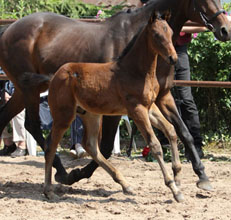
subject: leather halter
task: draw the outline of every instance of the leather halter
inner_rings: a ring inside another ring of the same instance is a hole
[[[208,18],[201,8],[200,10],[200,8],[197,3],[196,1],[198,0],[193,0],[194,5],[194,9],[195,11],[198,10],[201,18],[204,23],[204,24],[210,31],[215,32],[216,32],[216,30],[214,26],[213,27],[212,23],[216,17],[223,13],[224,14],[225,14],[225,10],[223,9],[222,9],[218,11],[210,18]]]

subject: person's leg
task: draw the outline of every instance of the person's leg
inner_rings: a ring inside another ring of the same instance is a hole
[[[13,143],[13,138],[11,133],[8,132],[8,127],[5,127],[2,133],[1,139],[2,138],[4,143],[4,147],[1,151],[0,149],[0,156],[10,156],[10,154],[16,150],[16,146],[14,142]]]
[[[81,118],[78,116],[76,116],[75,120],[72,122],[71,127],[71,149],[70,153],[78,158],[82,158],[82,157],[86,156],[86,152],[82,146],[83,128],[83,126]]]
[[[114,145],[112,153],[116,155],[120,155],[120,130],[119,126],[121,125],[118,125],[117,131],[115,136]]]
[[[21,112],[12,119],[13,136],[13,140],[16,144],[17,145],[17,149],[10,155],[13,157],[24,156],[27,154],[26,143],[26,133],[24,125],[25,119],[25,110],[24,110]]]
[[[193,96],[192,97],[191,87],[176,87],[175,89],[177,97],[180,101],[180,105],[179,106],[182,118],[190,132],[193,137],[195,146],[201,159],[204,155],[203,156],[202,146],[202,137],[200,131],[200,125],[199,116],[196,104],[195,104]],[[188,47],[184,46],[182,47],[178,47],[176,48],[178,56],[178,61],[175,67],[175,76],[176,80],[190,80],[190,69],[188,56],[187,52],[187,48]]]

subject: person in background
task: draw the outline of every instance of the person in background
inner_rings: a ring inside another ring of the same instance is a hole
[[[200,158],[203,158],[204,154],[202,148],[203,144],[203,140],[200,131],[200,122],[199,117],[198,110],[196,105],[192,94],[191,87],[174,87],[175,96],[174,96],[180,114],[182,118],[194,140],[195,146]],[[189,58],[187,50],[188,50],[188,45],[192,39],[192,34],[195,33],[203,32],[207,30],[206,28],[197,24],[193,23],[190,26],[190,21],[188,21],[181,31],[176,42],[175,48],[178,56],[178,60],[175,66],[175,80],[191,80],[190,66],[189,62]],[[185,152],[185,156],[188,160],[190,159],[187,150]]]
[[[13,143],[12,135],[9,131],[8,133],[9,128],[7,127],[5,127],[0,138],[0,143],[1,145],[3,139],[4,148],[0,150],[0,156],[8,156],[16,150],[16,146],[14,142]],[[0,106],[4,105],[5,101],[5,80],[1,80],[0,83]],[[0,67],[0,74],[3,75],[4,73],[2,69]]]
[[[78,116],[76,116],[75,120],[72,122],[71,127],[71,148],[70,152],[74,157],[81,158],[85,157],[87,154],[85,150],[84,149],[81,144],[82,142],[83,134],[84,130],[81,118]]]
[[[25,156],[27,153],[25,137],[25,130],[24,126],[25,116],[25,110],[21,112],[16,116],[12,119],[11,124],[12,128],[11,129],[10,125],[6,127],[3,131],[1,139],[2,138],[4,142],[4,147],[0,152],[0,156],[13,156],[11,157]],[[12,95],[14,91],[14,87],[12,82],[8,80],[6,81],[2,81],[1,84],[1,105],[2,105],[9,100]],[[0,74],[5,74],[4,72],[0,67]],[[12,129],[13,130],[13,137],[12,134],[8,131]]]
[[[10,154],[12,158],[13,157],[16,157],[23,156],[27,155],[26,140],[26,133],[24,125],[25,119],[25,110],[23,110],[11,120],[11,124],[13,132],[13,142],[16,143],[16,147],[15,151]],[[14,91],[14,87],[12,82],[10,81],[6,81],[5,86],[5,101],[7,102],[11,97]]]

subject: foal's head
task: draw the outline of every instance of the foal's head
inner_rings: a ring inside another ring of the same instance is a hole
[[[170,16],[170,12],[158,13],[160,12],[155,12],[152,16],[149,21],[148,28],[150,38],[148,39],[150,40],[152,49],[160,55],[170,64],[175,64],[177,60],[177,55],[174,47],[172,42],[172,38],[173,32],[167,22]]]

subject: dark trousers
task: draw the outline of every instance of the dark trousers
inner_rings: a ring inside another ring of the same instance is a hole
[[[75,120],[72,122],[71,127],[71,147],[73,148],[74,145],[78,143],[82,144],[83,130],[83,126],[81,118],[78,116],[76,116]]]
[[[200,124],[198,112],[196,104],[195,104],[193,96],[192,97],[191,87],[174,87],[174,91],[173,92],[179,112],[183,120],[190,132],[194,139],[195,146],[197,147],[201,147],[202,145],[202,138],[200,132]],[[178,61],[176,65],[175,66],[175,79],[178,80],[190,80],[191,78],[190,70],[189,59],[187,51],[187,45],[183,45],[185,46],[176,46],[176,50],[178,55]]]

